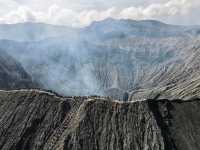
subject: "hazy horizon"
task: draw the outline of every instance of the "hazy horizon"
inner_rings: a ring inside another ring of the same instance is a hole
[[[108,3],[104,0],[96,0],[92,1],[86,0],[76,0],[72,1],[66,0],[32,0],[28,1],[22,0],[8,0],[6,1],[0,0],[0,24],[11,24],[29,22],[37,22],[56,25],[60,25],[78,27],[82,27],[86,26],[90,24],[94,21],[99,21],[103,20],[107,18],[122,19],[143,20],[157,20],[168,24],[181,25],[200,25],[200,20],[198,19],[200,12],[199,8],[200,4],[200,1],[196,0],[139,0],[134,1],[126,0],[112,0]]]
[[[93,21],[89,24],[85,26],[72,26],[65,24],[67,25],[54,24],[46,22],[39,22],[27,21],[23,22],[11,23],[0,23],[0,25],[10,25],[25,24],[41,24],[54,26],[61,27],[66,27],[74,29],[84,28],[90,26],[92,23],[106,21],[104,20],[112,19],[118,21],[123,20],[138,21],[138,22],[143,21],[157,21],[164,24],[178,26],[186,26],[184,27],[191,26],[200,26],[200,24],[175,24],[166,22],[161,20],[155,19],[143,19],[139,20],[138,18],[138,20],[134,19],[118,19],[109,17],[99,21]]]

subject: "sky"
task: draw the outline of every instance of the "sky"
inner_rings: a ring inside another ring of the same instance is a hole
[[[107,18],[122,19],[131,19],[136,20],[153,19],[161,21],[172,24],[193,25],[200,25],[200,18],[199,20],[200,12],[200,0],[0,0],[0,24],[10,24],[26,22],[39,22],[57,25],[63,25],[77,27],[81,27],[86,26],[90,24],[94,21],[99,21],[103,20]]]

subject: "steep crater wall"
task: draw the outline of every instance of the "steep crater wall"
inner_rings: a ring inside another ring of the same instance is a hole
[[[200,138],[200,110],[199,112],[200,103],[200,99],[191,99],[187,101],[175,100],[171,101],[165,100],[151,100],[123,103],[118,101],[114,101],[105,97],[61,97],[52,93],[36,90],[23,90],[19,91],[0,91],[0,149],[5,150],[9,150],[13,149],[18,150],[65,149],[63,150],[102,150],[106,149],[113,150],[148,150],[152,149],[157,150],[199,150],[200,146],[199,142]]]

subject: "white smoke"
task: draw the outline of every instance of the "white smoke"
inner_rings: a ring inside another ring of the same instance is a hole
[[[57,5],[53,5],[49,7],[47,11],[35,11],[29,7],[23,6],[18,6],[18,8],[5,14],[0,16],[0,23],[12,24],[22,22],[42,22],[46,23],[59,25],[78,26],[85,26],[89,24],[94,21],[99,21],[103,20],[107,18],[124,19],[158,19],[166,17],[180,16],[189,15],[192,11],[194,7],[200,6],[200,1],[196,0],[170,0],[160,3],[156,3],[145,6],[139,6],[135,7],[133,6],[126,8],[120,9],[115,7],[104,10],[97,10],[97,9],[77,11],[70,9],[63,8]]]

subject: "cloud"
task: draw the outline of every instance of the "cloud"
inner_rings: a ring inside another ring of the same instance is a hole
[[[200,6],[200,2],[197,0],[171,0],[160,3],[156,3],[146,6],[142,6],[122,8],[114,7],[103,10],[94,9],[77,11],[70,9],[63,8],[57,5],[51,5],[47,11],[35,11],[30,8],[26,6],[20,6],[16,9],[11,11],[5,15],[0,15],[0,23],[7,23],[30,22],[42,22],[46,23],[60,25],[79,26],[85,26],[89,24],[94,21],[100,21],[110,17],[117,19],[159,19],[167,17],[167,18],[171,18],[175,20],[177,16],[189,16],[192,12],[195,7]]]
[[[37,18],[38,16],[32,12],[29,8],[25,7],[18,7],[18,9],[16,10],[11,11],[7,14],[2,17],[0,17],[0,23],[12,23],[25,22],[29,21],[34,22],[39,18]]]
[[[122,11],[120,14],[120,17],[125,18],[145,19],[150,18],[154,18],[167,16],[182,15],[187,14],[190,10],[192,7],[192,0],[171,0],[163,4],[152,4],[146,7],[130,7],[123,10]]]

